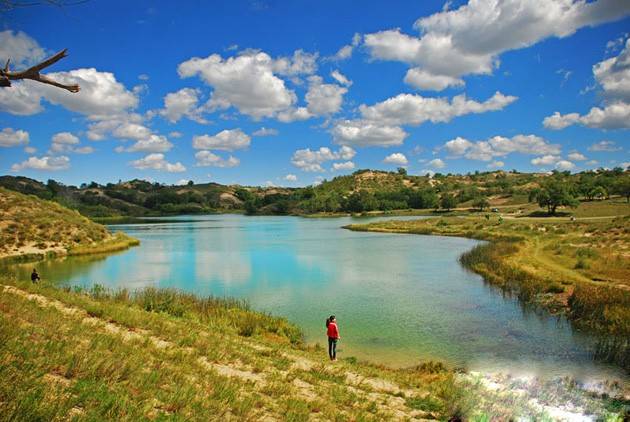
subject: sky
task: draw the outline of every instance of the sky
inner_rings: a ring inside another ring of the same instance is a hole
[[[13,81],[11,87],[0,88],[0,174],[20,175],[46,181],[49,177],[67,184],[105,183],[138,178],[162,183],[211,182],[248,185],[305,186],[364,168],[394,170],[404,166],[410,174],[461,173],[501,169],[534,172],[557,170],[572,171],[630,166],[630,2],[626,0],[578,0],[364,1],[248,0],[179,2],[92,0],[63,7],[36,5],[0,11],[0,63],[11,58],[11,70],[22,70],[67,47],[70,55],[43,72],[62,83],[79,83],[82,91],[74,93],[32,81]]]

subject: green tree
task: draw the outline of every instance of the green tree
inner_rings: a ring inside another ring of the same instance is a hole
[[[594,198],[591,194],[595,187],[595,179],[593,175],[589,175],[583,174],[585,175],[581,175],[580,179],[577,185],[577,189],[580,194],[584,196],[587,200],[591,200]]]
[[[407,176],[407,170],[403,167],[398,167],[397,170],[398,174],[403,176]]]
[[[276,213],[281,214],[288,214],[290,209],[290,205],[289,201],[285,199],[282,199],[275,203],[275,209]]]
[[[449,211],[457,206],[457,201],[455,197],[451,194],[445,194],[441,197],[440,202],[440,206],[447,211]]]
[[[314,197],[315,196],[315,192],[312,186],[306,186],[301,192],[302,199],[310,199]]]
[[[332,194],[331,195],[325,198],[323,206],[325,211],[330,212],[336,212],[341,208],[339,199],[336,195]]]
[[[256,199],[252,198],[245,201],[244,206],[246,214],[251,215],[255,215],[258,211],[258,205]]]
[[[558,206],[568,206],[574,208],[579,205],[579,201],[573,194],[569,185],[564,180],[555,179],[546,183],[539,191],[537,197],[537,202],[541,208],[546,208],[549,215],[554,215]]]
[[[472,203],[473,207],[477,208],[481,211],[485,210],[483,208],[487,208],[491,205],[490,204],[486,197],[480,196],[476,198],[475,198]]]
[[[620,178],[613,184],[612,189],[613,193],[620,195],[626,198],[627,202],[630,203],[630,172]]]
[[[254,199],[254,194],[249,191],[249,190],[243,188],[239,188],[235,190],[235,196],[242,201],[245,202],[249,201]]]
[[[50,178],[47,182],[47,188],[51,193],[53,197],[57,196],[62,190],[64,186],[54,180]]]
[[[588,197],[589,195],[590,199],[603,199],[607,197],[608,196],[608,192],[607,191],[604,187],[600,186],[597,186],[590,190]]]
[[[357,212],[372,211],[378,207],[378,203],[372,194],[364,190],[358,191],[360,192],[355,192],[348,197],[346,205],[346,210],[352,212]]]
[[[437,194],[432,188],[428,188],[422,190],[410,192],[408,198],[408,205],[410,208],[419,209],[437,208],[439,202]]]

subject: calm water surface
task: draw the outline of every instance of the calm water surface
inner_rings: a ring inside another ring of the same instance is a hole
[[[44,278],[63,284],[89,285],[97,282],[112,287],[175,287],[201,295],[233,296],[247,299],[254,308],[286,317],[303,328],[309,342],[325,343],[324,320],[330,313],[337,316],[341,332],[340,353],[396,366],[412,365],[427,359],[439,359],[453,365],[488,371],[509,369],[514,372],[605,376],[620,375],[613,368],[593,363],[590,358],[594,340],[583,334],[572,331],[566,321],[524,310],[515,299],[505,297],[496,289],[486,285],[478,275],[465,271],[456,259],[479,242],[462,238],[353,232],[339,228],[345,224],[372,221],[364,218],[307,219],[295,217],[247,217],[236,215],[185,217],[189,221],[157,224],[111,226],[141,240],[141,246],[107,257],[80,257],[38,265]],[[25,277],[29,270],[28,266],[21,269]]]

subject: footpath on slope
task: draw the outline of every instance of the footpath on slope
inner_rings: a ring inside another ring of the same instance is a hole
[[[227,359],[218,361],[208,357],[193,347],[184,347],[153,333],[148,328],[127,327],[112,320],[108,320],[91,315],[89,311],[65,304],[58,300],[23,290],[14,286],[2,285],[2,293],[16,296],[34,303],[38,306],[55,310],[64,318],[69,318],[94,330],[113,337],[122,342],[149,345],[144,350],[151,355],[154,350],[173,356],[181,354],[194,359],[202,370],[212,371],[220,376],[235,379],[246,387],[243,392],[247,395],[248,390],[264,393],[267,388],[279,380],[285,381],[295,396],[307,401],[315,401],[321,399],[321,390],[329,389],[333,391],[337,388],[334,384],[325,380],[325,376],[315,385],[311,382],[314,378],[309,376],[301,377],[294,374],[327,373],[330,369],[315,361],[290,351],[280,352],[282,358],[290,361],[286,370],[279,369],[271,362],[267,362],[255,368],[241,361]],[[338,366],[332,371],[341,371],[334,375],[343,377],[343,385],[360,400],[371,403],[376,412],[382,416],[394,419],[418,421],[437,418],[437,414],[407,407],[405,398],[425,398],[429,392],[400,387],[393,381],[362,375]],[[266,361],[277,353],[274,348],[243,339],[238,344],[241,351],[245,350]],[[274,412],[272,407],[260,412],[264,420],[282,420],[282,413]],[[46,378],[52,380],[59,378],[50,373]]]

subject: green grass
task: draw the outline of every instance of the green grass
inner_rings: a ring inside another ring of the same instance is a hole
[[[394,395],[359,384],[351,386],[345,378],[349,371],[371,379],[387,380],[411,391],[411,398],[423,396],[448,378],[446,374],[425,379],[421,371],[391,370],[361,363],[339,362],[333,365],[328,362],[324,352],[306,347],[301,340],[301,330],[283,319],[252,311],[244,301],[211,297],[201,298],[174,290],[147,289],[136,291],[121,290],[113,291],[97,286],[88,290],[73,288],[62,289],[16,282],[5,278],[0,282],[20,290],[3,291],[0,300],[0,420],[60,419],[71,413],[85,420],[136,420],[162,418],[215,420],[230,416],[239,419],[256,419],[266,416],[288,420],[307,420],[313,413],[324,419],[384,420],[392,418],[395,411],[411,414],[413,407],[386,404]],[[220,368],[231,368],[261,381],[251,381],[231,374]],[[294,366],[299,361],[312,366],[307,370]],[[25,294],[38,294],[39,301],[29,300]],[[447,409],[442,399],[436,398],[442,409]],[[253,331],[245,333],[243,329],[251,326]],[[445,410],[438,415],[448,416]]]

